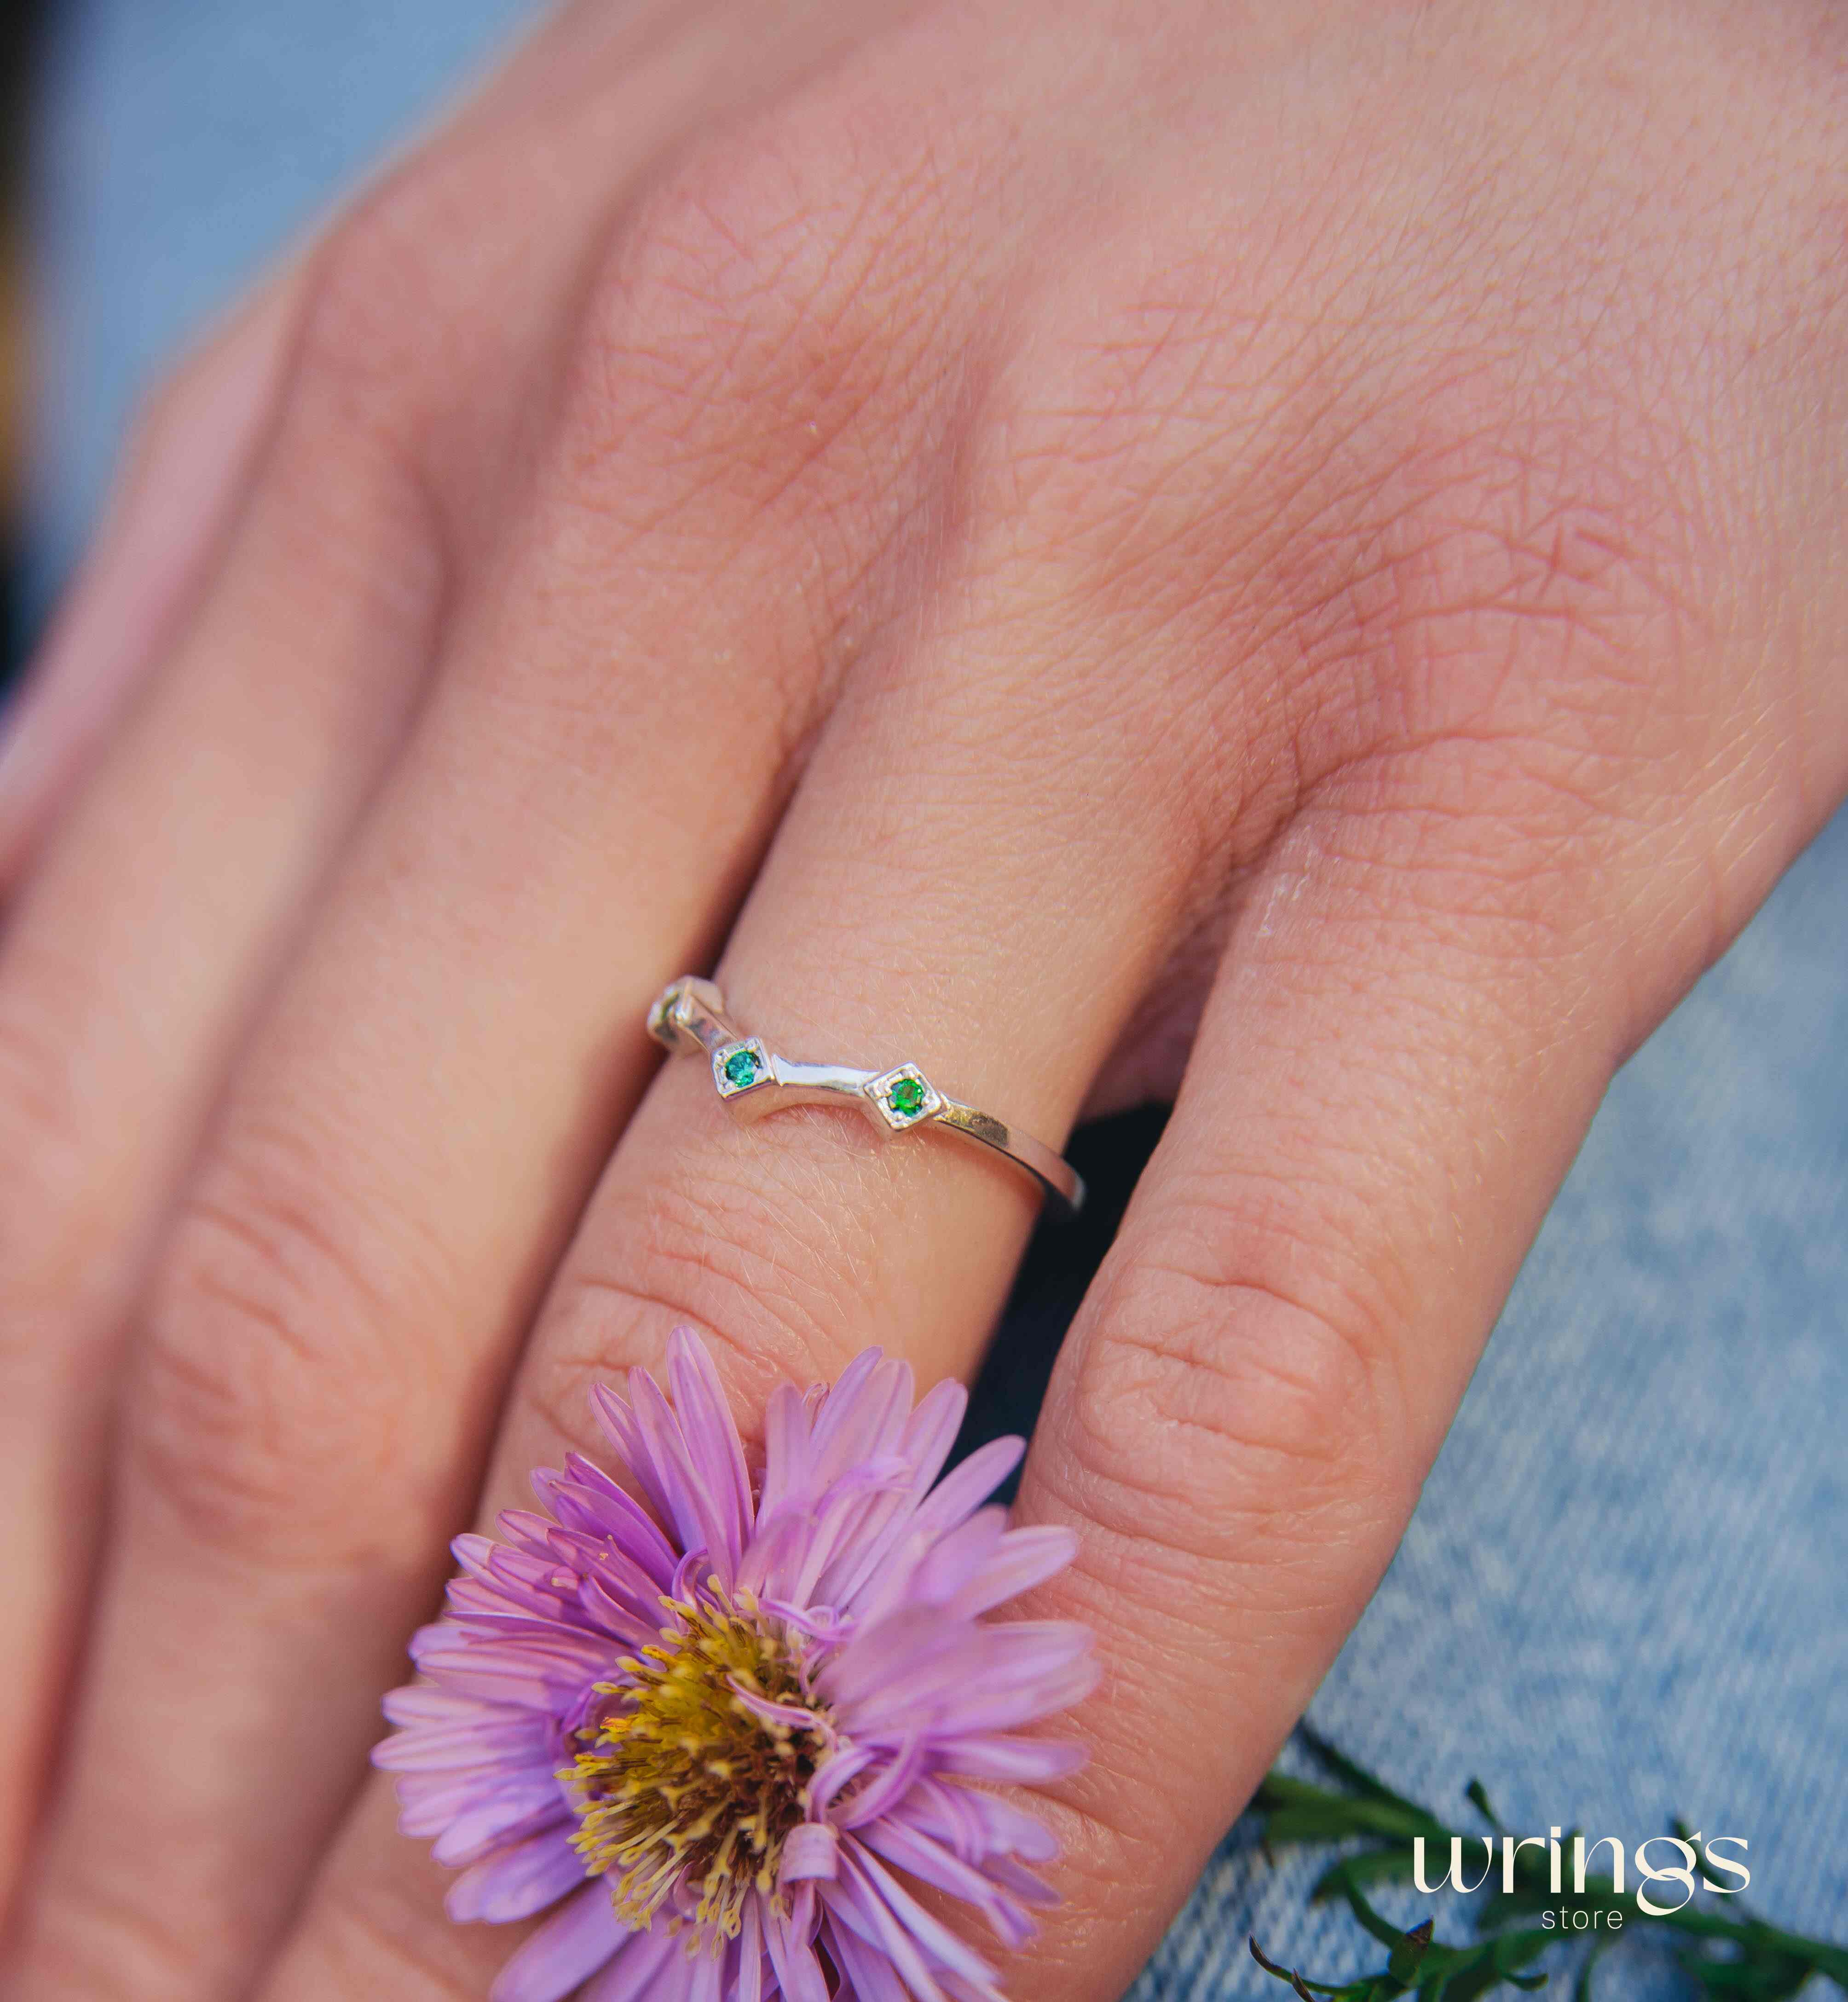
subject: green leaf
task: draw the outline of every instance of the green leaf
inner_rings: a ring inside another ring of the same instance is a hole
[[[1338,1867],[1348,1878],[1363,1884],[1380,1882],[1409,1885],[1412,1872],[1409,1850],[1396,1847],[1383,1847],[1356,1852],[1343,1858]],[[1312,1895],[1312,1901],[1333,1872],[1325,1872]]]
[[[1340,1874],[1340,1888],[1356,1917],[1372,1936],[1392,1950],[1401,1945],[1407,1936],[1374,1909],[1351,1878],[1339,1866],[1330,1873],[1332,1877]]]
[[[1254,1805],[1261,1808],[1299,1802],[1337,1802],[1344,1798],[1314,1784],[1279,1771],[1273,1771],[1261,1782],[1254,1798]]]
[[[1447,1990],[1447,2002],[1472,2002],[1501,1983],[1504,1977],[1486,1954],[1468,1967],[1459,1969],[1452,1979]]]
[[[1290,1984],[1302,2002],[1314,2002],[1316,1995],[1326,1997],[1348,1997],[1370,1984],[1365,1983],[1340,1986],[1307,1981],[1299,1973],[1271,1961],[1259,1947],[1254,1935],[1248,1935],[1248,1947],[1252,1957],[1266,1972]]]
[[[1383,1782],[1338,1750],[1305,1721],[1299,1722],[1297,1734],[1320,1764],[1365,1797],[1396,1807],[1421,1821],[1428,1822],[1431,1819],[1427,1810],[1386,1787]]]
[[[1550,1942],[1547,1934],[1536,1929],[1522,1932],[1501,1933],[1487,1943],[1492,1958],[1498,1969],[1512,1979],[1515,1972],[1536,1958]]]
[[[1402,1936],[1392,1950],[1388,1963],[1387,1973],[1395,1981],[1406,1986],[1412,1984],[1418,1967],[1431,1942],[1434,1922],[1429,1918]]]

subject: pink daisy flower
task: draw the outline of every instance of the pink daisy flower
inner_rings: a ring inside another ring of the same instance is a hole
[[[1002,1508],[980,1505],[1021,1456],[1021,1440],[995,1441],[935,1485],[967,1404],[961,1386],[945,1382],[915,1406],[909,1367],[866,1350],[832,1386],[779,1386],[769,1403],[762,1475],[754,1481],[710,1357],[686,1328],[670,1341],[668,1397],[647,1372],[631,1371],[626,1399],[599,1385],[593,1393],[601,1423],[647,1508],[581,1456],[533,1477],[545,1512],[504,1513],[501,1540],[460,1536],[447,1617],[417,1635],[410,1652],[424,1679],[386,1698],[385,1714],[400,1728],[373,1756],[397,1777],[402,1828],[462,1871],[447,1897],[453,1918],[511,1922],[558,1905],[493,1984],[491,2002],[555,2002],[579,1988],[591,2002],[1000,2002],[993,1967],[921,1904],[907,1879],[967,1901],[1009,1948],[1023,1944],[1050,1892],[1027,1866],[1051,1860],[1057,1846],[1041,1822],[979,1781],[1042,1782],[1073,1770],[1081,1754],[1019,1730],[1087,1693],[1095,1680],[1088,1631],[1072,1623],[992,1622],[982,1616],[1068,1564],[1076,1540],[1059,1527],[1009,1529]]]

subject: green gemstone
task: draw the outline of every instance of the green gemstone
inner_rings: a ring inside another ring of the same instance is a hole
[[[749,1086],[756,1080],[761,1066],[757,1055],[749,1049],[739,1049],[731,1053],[724,1061],[723,1067],[725,1077],[734,1087],[741,1089]]]
[[[907,1076],[896,1080],[889,1089],[887,1101],[894,1112],[903,1118],[913,1118],[923,1111],[926,1102],[925,1088],[919,1079]]]

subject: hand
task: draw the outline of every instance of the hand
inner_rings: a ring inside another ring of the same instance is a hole
[[[1023,1481],[1022,1515],[1078,1527],[1080,1563],[1033,1606],[1092,1624],[1108,1679],[1081,1719],[1093,1763],[1061,1791],[1065,1904],[1006,1979],[1016,2002],[1118,1993],[1305,1703],[1387,1562],[1489,1326],[1612,1071],[1734,933],[1848,784],[1844,420],[1848,416],[1848,42],[1822,5],[1259,6],[584,5],[309,248],[173,392],[39,680],[0,820],[9,898],[0,970],[0,1508],[9,1526],[0,1851],[17,1868],[60,1717],[66,1734],[0,1983],[16,2000],[479,1996],[514,1938],[440,1917],[441,1872],[403,1838],[364,1759],[458,1529],[521,1498],[527,1470],[595,1440],[587,1385],[699,1324],[744,1414],[877,1339],[933,1379],[975,1364],[1034,1214],[1020,1178],[946,1142],[881,1147],[860,1120],[821,1110],[734,1129],[696,1065],[656,1068],[641,1017],[667,976],[714,962],[737,1013],[788,1052],[870,1063],[911,1057],[957,1093],[1056,1141],[1082,1111],[1180,1088],[1173,1121],[1066,1346]]]

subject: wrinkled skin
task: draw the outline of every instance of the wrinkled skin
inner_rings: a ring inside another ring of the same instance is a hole
[[[1058,1791],[1066,1904],[1005,1978],[1017,2001],[1110,2002],[1138,1965],[1321,1676],[1386,1564],[1515,1270],[1615,1068],[1735,933],[1846,786],[1848,34],[1826,4],[1236,5],[1220,0],[816,5],[581,0],[259,293],[153,410],[117,508],[47,653],[0,786],[0,1513],[9,1527],[0,1708],[0,1861],[15,1895],[0,1986],[15,2000],[479,1997],[514,1936],[441,1918],[441,1872],[401,1837],[365,1755],[458,1529],[522,1497],[525,1469],[594,1442],[587,1380],[661,1352],[678,1319],[708,1333],[741,1411],[880,1341],[932,1380],[975,1364],[1034,1214],[1006,1166],[821,1110],[734,1128],[695,1064],[658,1068],[641,1017],[667,976],[715,964],[738,1015],[793,1055],[921,1065],[948,1089],[1056,1141],[1083,1111],[1178,1090],[1177,1113],[1064,1352],[1023,1482],[1023,1519],[1076,1525],[1082,1559],[1024,1610],[1091,1621],[1109,1673],[1082,1721],[1093,1763]]]

